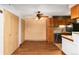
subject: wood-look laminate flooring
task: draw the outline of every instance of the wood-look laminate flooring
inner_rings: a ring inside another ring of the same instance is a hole
[[[55,45],[51,44],[47,43],[49,42],[43,41],[25,41],[12,55],[62,55],[62,53]]]

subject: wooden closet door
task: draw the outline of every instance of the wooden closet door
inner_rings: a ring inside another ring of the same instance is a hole
[[[19,21],[17,16],[6,10],[4,10],[4,53],[5,55],[12,54],[18,47],[18,29],[19,31],[18,26],[18,21]]]
[[[18,29],[19,25],[18,21],[19,23],[18,17],[13,14],[11,14],[11,29],[12,37],[11,38],[13,42],[12,42],[14,45],[15,48],[18,44],[18,39],[19,35],[18,37],[19,27]],[[15,44],[13,43],[16,42]]]
[[[11,17],[10,13],[5,10],[4,11],[4,54],[9,54],[10,53],[9,50],[9,44],[12,42],[10,42],[12,34],[11,36]]]

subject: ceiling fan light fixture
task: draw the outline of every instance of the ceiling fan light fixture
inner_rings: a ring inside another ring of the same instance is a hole
[[[42,16],[42,13],[41,15],[40,11],[38,11],[36,16],[37,16],[39,20]]]

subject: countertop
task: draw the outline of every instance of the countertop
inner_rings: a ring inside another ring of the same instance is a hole
[[[72,35],[61,35],[62,37],[73,42],[73,40]]]
[[[79,36],[79,32],[71,32],[74,34],[78,34]]]

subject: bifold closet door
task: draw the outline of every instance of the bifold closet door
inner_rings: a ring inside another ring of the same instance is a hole
[[[8,55],[6,54],[12,54],[18,47],[18,31],[19,29],[18,28],[19,24],[18,23],[19,21],[17,16],[6,10],[4,10],[4,54]]]

